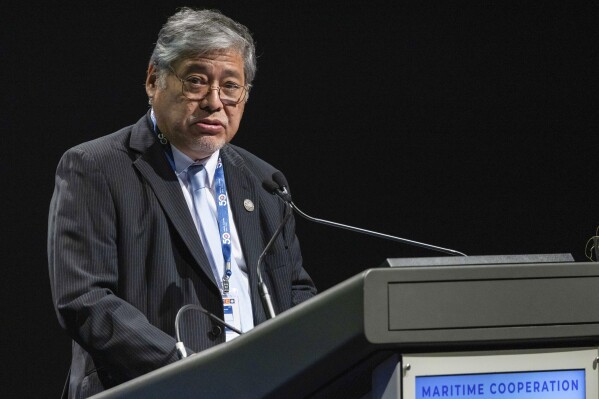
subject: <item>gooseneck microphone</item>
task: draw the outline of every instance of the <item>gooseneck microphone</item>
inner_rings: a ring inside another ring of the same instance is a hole
[[[286,201],[286,214],[273,235],[265,247],[258,260],[257,265],[258,286],[263,307],[267,320],[275,317],[275,313],[271,298],[267,287],[263,279],[263,259],[270,249],[277,237],[278,237],[292,214],[292,208]]]
[[[190,309],[197,310],[205,314],[212,320],[216,322],[216,323],[229,329],[242,336],[243,332],[227,323],[215,315],[203,308],[202,306],[193,304],[187,304],[180,308],[176,314],[175,323],[175,329],[177,342],[176,345],[177,352],[179,353],[180,358],[187,358],[187,353],[185,347],[182,341],[180,336],[179,321],[182,314],[186,311]]]
[[[263,186],[272,193],[277,195],[281,198],[302,217],[310,221],[334,227],[346,229],[352,231],[369,235],[423,248],[451,255],[460,256],[468,256],[459,251],[403,238],[347,225],[313,217],[308,215],[299,209],[293,202],[290,194],[287,189],[287,183],[283,174],[279,170],[272,175],[272,180],[263,181]]]

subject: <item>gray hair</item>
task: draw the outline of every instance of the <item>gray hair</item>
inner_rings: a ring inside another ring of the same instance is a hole
[[[219,10],[195,10],[185,6],[168,19],[159,32],[158,39],[149,62],[155,65],[158,72],[158,79],[163,80],[173,64],[178,61],[217,51],[230,50],[238,51],[244,59],[244,71],[246,84],[250,85],[256,74],[257,66],[254,41],[248,28],[224,15]]]

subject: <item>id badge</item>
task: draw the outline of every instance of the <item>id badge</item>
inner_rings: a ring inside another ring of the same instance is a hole
[[[241,331],[241,326],[239,306],[238,298],[237,294],[236,289],[232,289],[228,294],[222,294],[223,301],[224,319],[226,323],[231,325]],[[225,327],[226,337],[226,341],[232,340],[234,338],[238,336],[238,334],[228,328]]]

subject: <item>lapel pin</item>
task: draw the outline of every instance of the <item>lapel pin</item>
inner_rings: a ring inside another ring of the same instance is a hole
[[[249,199],[245,199],[244,202],[244,206],[247,211],[250,212],[254,211],[255,207],[253,202]]]

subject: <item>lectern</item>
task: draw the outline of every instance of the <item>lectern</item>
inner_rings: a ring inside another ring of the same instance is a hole
[[[417,264],[397,266],[393,260],[388,260],[384,267],[371,268],[325,291],[308,301],[264,323],[234,340],[150,373],[94,396],[95,399],[202,398],[386,398],[465,397],[474,398],[483,390],[487,397],[524,397],[597,398],[599,329],[599,264],[594,262],[477,262],[474,256],[467,261],[455,261],[451,264]],[[552,387],[560,390],[558,396],[552,396],[546,391],[540,396],[521,396],[546,387],[548,381],[563,381]]]

